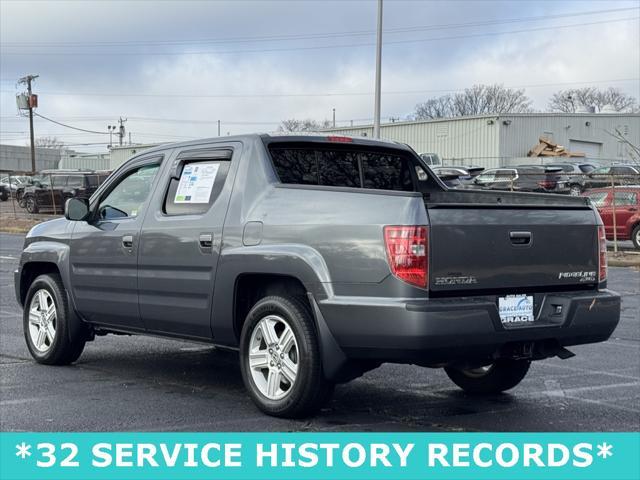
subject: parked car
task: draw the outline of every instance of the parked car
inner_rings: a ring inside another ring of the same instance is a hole
[[[564,174],[568,177],[569,187],[569,193],[574,196],[579,196],[585,189],[586,182],[588,178],[587,175],[599,167],[591,163],[579,162],[572,162],[568,161],[566,162],[558,162],[545,165],[546,167],[555,168],[560,168]]]
[[[5,185],[12,194],[14,194],[20,185],[27,183],[29,178],[28,176],[16,175],[5,175],[0,178],[0,185]]]
[[[424,162],[431,167],[437,166],[441,166],[442,162],[438,154],[432,153],[421,153],[419,155]]]
[[[6,201],[10,198],[11,192],[10,188],[8,184],[0,183],[0,201]]]
[[[52,210],[62,213],[66,199],[75,197],[89,198],[108,175],[104,173],[99,173],[94,171],[68,170],[51,170],[42,172],[32,178],[29,184],[24,187],[19,200],[20,204],[30,213],[37,213],[43,210]]]
[[[432,167],[432,171],[449,187],[459,187],[463,185],[471,184],[478,175],[484,171],[484,167],[468,166],[470,167]]]
[[[335,383],[346,382],[388,361],[444,369],[454,383],[470,393],[496,393],[513,388],[526,376],[531,361],[551,357],[569,358],[568,346],[605,341],[615,329],[620,317],[620,296],[606,288],[607,267],[604,232],[597,212],[587,199],[580,197],[447,189],[410,147],[394,143],[347,137],[245,135],[159,146],[136,155],[116,170],[91,198],[74,197],[66,201],[65,217],[37,225],[28,233],[15,277],[16,297],[22,306],[26,344],[35,361],[45,364],[70,364],[79,358],[87,341],[108,333],[149,334],[199,341],[239,351],[240,369],[247,391],[260,410],[274,416],[299,417],[313,413],[329,398]]]
[[[640,249],[640,185],[630,186],[617,186],[613,193],[611,188],[593,189],[584,194],[590,199],[598,210],[605,227],[606,236],[608,240],[614,240],[614,209],[615,211],[615,231],[617,240],[631,240],[636,249]]]
[[[615,185],[631,185],[640,184],[640,166],[627,164],[614,164],[616,165],[599,167],[588,174],[584,186],[585,189],[605,187]]]
[[[568,179],[562,173],[560,169],[551,168],[547,168],[539,166],[517,166],[513,167],[507,167],[487,169],[474,179],[473,185],[480,188],[494,190],[508,190],[529,192],[550,193],[568,194],[569,190]]]

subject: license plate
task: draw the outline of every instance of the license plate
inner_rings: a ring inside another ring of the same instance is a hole
[[[533,300],[533,296],[525,295],[509,295],[498,298],[498,305],[499,313],[502,324],[506,327],[524,325],[530,324],[534,322]]]
[[[559,182],[558,185],[559,188],[564,188],[566,185],[566,183],[564,182]]]

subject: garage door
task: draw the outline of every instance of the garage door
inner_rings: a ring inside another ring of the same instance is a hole
[[[602,149],[602,143],[582,141],[576,140],[570,140],[570,145],[569,147],[571,152],[580,152],[585,153],[587,158],[600,158]]]

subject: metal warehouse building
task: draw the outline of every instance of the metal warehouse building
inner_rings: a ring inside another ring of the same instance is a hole
[[[408,144],[419,153],[438,153],[445,164],[465,165],[472,164],[487,168],[531,162],[531,158],[526,157],[529,150],[538,143],[539,137],[545,137],[573,152],[583,152],[588,159],[598,160],[602,163],[630,161],[631,157],[628,146],[610,134],[618,130],[634,145],[640,145],[640,114],[586,113],[566,114],[534,113],[526,114],[486,115],[422,121],[399,122],[381,125],[381,137]],[[373,136],[373,127],[368,125],[322,130],[326,132],[354,136]]]

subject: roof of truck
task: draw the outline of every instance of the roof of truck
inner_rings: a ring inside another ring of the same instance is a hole
[[[174,143],[167,143],[141,151],[140,154],[146,154],[158,151],[189,146],[194,146],[205,143],[224,143],[236,141],[250,141],[261,140],[266,143],[304,142],[315,143],[332,143],[341,144],[350,143],[356,145],[383,146],[408,150],[412,150],[407,145],[387,139],[380,139],[378,140],[365,137],[329,134],[321,132],[279,132],[275,133],[258,133],[219,137],[213,137]]]

